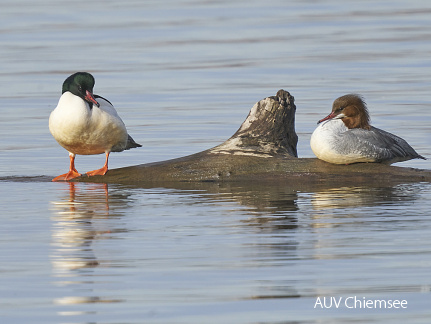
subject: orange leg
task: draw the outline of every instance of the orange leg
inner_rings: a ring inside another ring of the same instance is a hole
[[[81,176],[81,175],[76,169],[74,165],[75,155],[75,154],[69,152],[70,163],[69,172],[65,174],[60,175],[51,180],[54,181],[67,181],[75,178]]]
[[[108,169],[108,160],[110,152],[107,152],[105,153],[106,157],[105,163],[103,167],[99,169],[91,171],[86,173],[88,177],[89,176],[100,175],[105,175],[107,173]]]

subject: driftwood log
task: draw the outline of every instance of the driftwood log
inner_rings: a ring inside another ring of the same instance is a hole
[[[410,182],[431,182],[431,171],[410,168],[398,167],[375,163],[361,163],[349,165],[335,165],[313,158],[298,158],[296,148],[298,139],[295,130],[295,114],[296,108],[293,97],[287,91],[279,90],[276,95],[263,99],[254,105],[246,119],[235,134],[225,142],[213,148],[188,156],[160,162],[139,165],[110,170],[105,176],[83,177],[76,179],[76,181],[103,183],[135,184],[146,187],[164,186],[175,187],[174,183],[197,183],[207,182],[230,183],[246,181],[252,183],[287,185],[291,188],[330,186],[344,186],[364,184],[371,185],[389,185]]]

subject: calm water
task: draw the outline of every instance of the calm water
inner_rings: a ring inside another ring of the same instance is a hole
[[[110,166],[114,168],[187,155],[219,144],[235,132],[254,103],[282,88],[294,94],[297,106],[296,129],[299,137],[298,152],[301,157],[313,157],[308,141],[317,121],[329,113],[334,98],[353,91],[362,94],[368,103],[374,125],[404,137],[419,153],[431,159],[430,80],[431,70],[431,4],[427,1],[216,1],[17,1],[1,1],[0,22],[0,106],[3,113],[0,119],[0,211],[0,315],[1,323],[127,323],[429,323],[431,312],[431,219],[431,185],[426,183],[406,184],[389,187],[292,188],[243,184],[198,184],[164,188],[148,188],[113,185],[54,183],[45,180],[68,170],[68,154],[52,139],[47,126],[48,114],[56,106],[64,79],[75,71],[90,71],[96,78],[95,92],[112,100],[133,136],[144,148],[111,155]],[[348,297],[364,300],[407,300],[407,309],[348,308]],[[102,166],[103,156],[77,157],[77,169],[83,172]],[[408,161],[397,165],[431,169],[430,160]],[[320,308],[316,301],[342,300],[339,307]],[[30,176],[29,181],[18,181],[18,176]]]

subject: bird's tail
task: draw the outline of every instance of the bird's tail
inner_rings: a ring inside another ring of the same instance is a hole
[[[129,135],[128,136],[127,144],[125,150],[127,150],[133,148],[142,147],[142,145],[135,142],[133,138]]]

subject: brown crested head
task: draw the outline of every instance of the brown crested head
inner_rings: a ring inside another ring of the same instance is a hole
[[[370,119],[368,111],[366,104],[361,96],[356,94],[348,94],[338,98],[334,101],[331,114],[319,121],[319,123],[326,120],[335,118],[340,119],[344,122],[345,126],[350,129],[357,128],[370,129]]]

